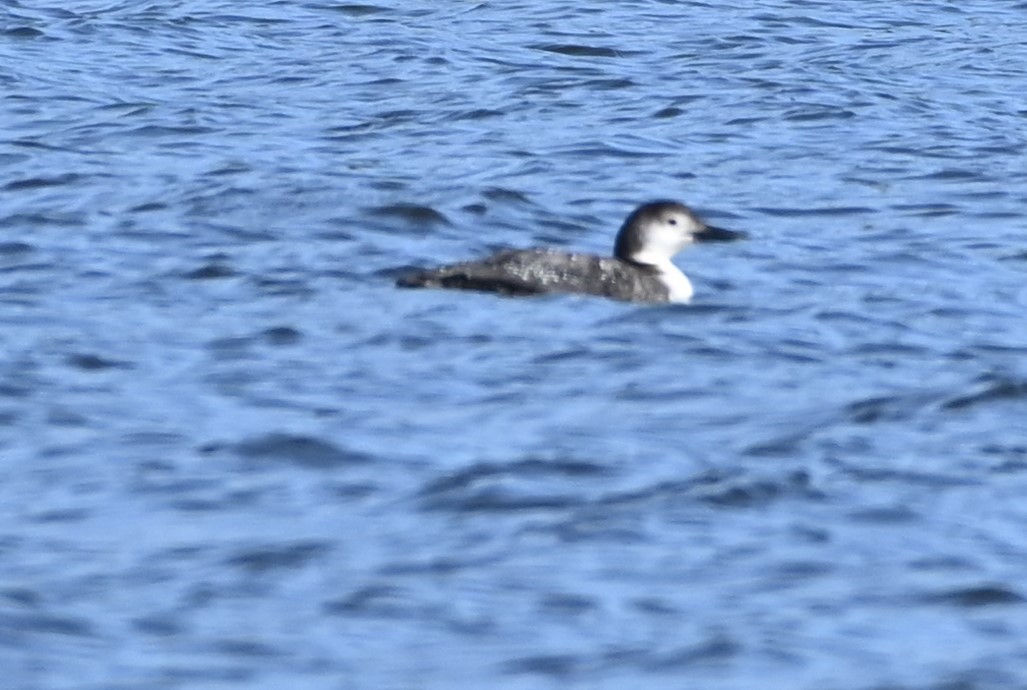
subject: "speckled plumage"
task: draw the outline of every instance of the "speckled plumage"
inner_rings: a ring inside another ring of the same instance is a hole
[[[485,291],[511,295],[533,295],[551,293],[578,293],[636,302],[688,302],[693,291],[690,281],[670,260],[683,247],[698,241],[735,239],[744,235],[706,225],[687,206],[673,201],[656,201],[639,206],[625,220],[616,238],[613,258],[543,249],[505,250],[484,259],[419,270],[399,278],[397,285],[404,287],[430,287]]]
[[[401,278],[397,283],[404,287],[427,287],[478,290],[510,295],[533,295],[549,293],[572,293],[587,294],[628,301],[655,302],[668,301],[668,289],[659,276],[659,272],[651,267],[618,259],[585,254],[568,253],[545,249],[506,250],[485,259],[454,264],[434,269],[423,270]]]

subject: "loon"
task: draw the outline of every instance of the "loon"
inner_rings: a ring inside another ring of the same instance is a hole
[[[419,270],[399,278],[396,284],[401,287],[432,287],[484,291],[510,295],[533,295],[551,293],[571,293],[592,295],[633,302],[688,302],[693,295],[693,287],[687,276],[671,262],[671,258],[687,246],[695,242],[732,240],[746,237],[745,233],[718,228],[704,223],[689,207],[674,201],[660,200],[641,205],[626,218],[617,235],[612,257],[563,252],[549,249],[514,249],[502,251],[484,259]]]

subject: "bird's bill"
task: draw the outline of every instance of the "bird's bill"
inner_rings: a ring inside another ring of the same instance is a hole
[[[743,239],[749,237],[746,233],[738,231],[729,230],[713,226],[705,226],[703,230],[695,234],[695,240],[700,242],[711,241],[729,241]]]

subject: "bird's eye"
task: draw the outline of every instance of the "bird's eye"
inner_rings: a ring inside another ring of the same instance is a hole
[[[668,223],[671,225],[677,225],[677,220],[674,218],[672,218],[668,220]]]

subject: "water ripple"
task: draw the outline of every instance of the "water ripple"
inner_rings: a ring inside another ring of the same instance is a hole
[[[1022,3],[825,3],[435,3],[90,2],[5,4],[0,34],[0,563],[0,659],[10,687],[324,686],[433,688],[547,685],[741,688],[1022,687],[1024,543],[1025,253]],[[607,255],[622,219],[642,199],[682,198],[715,223],[749,232],[749,242],[690,248],[676,259],[697,287],[693,304],[647,307],[566,295],[527,299],[393,288],[397,268],[480,256],[499,247],[546,245]]]

